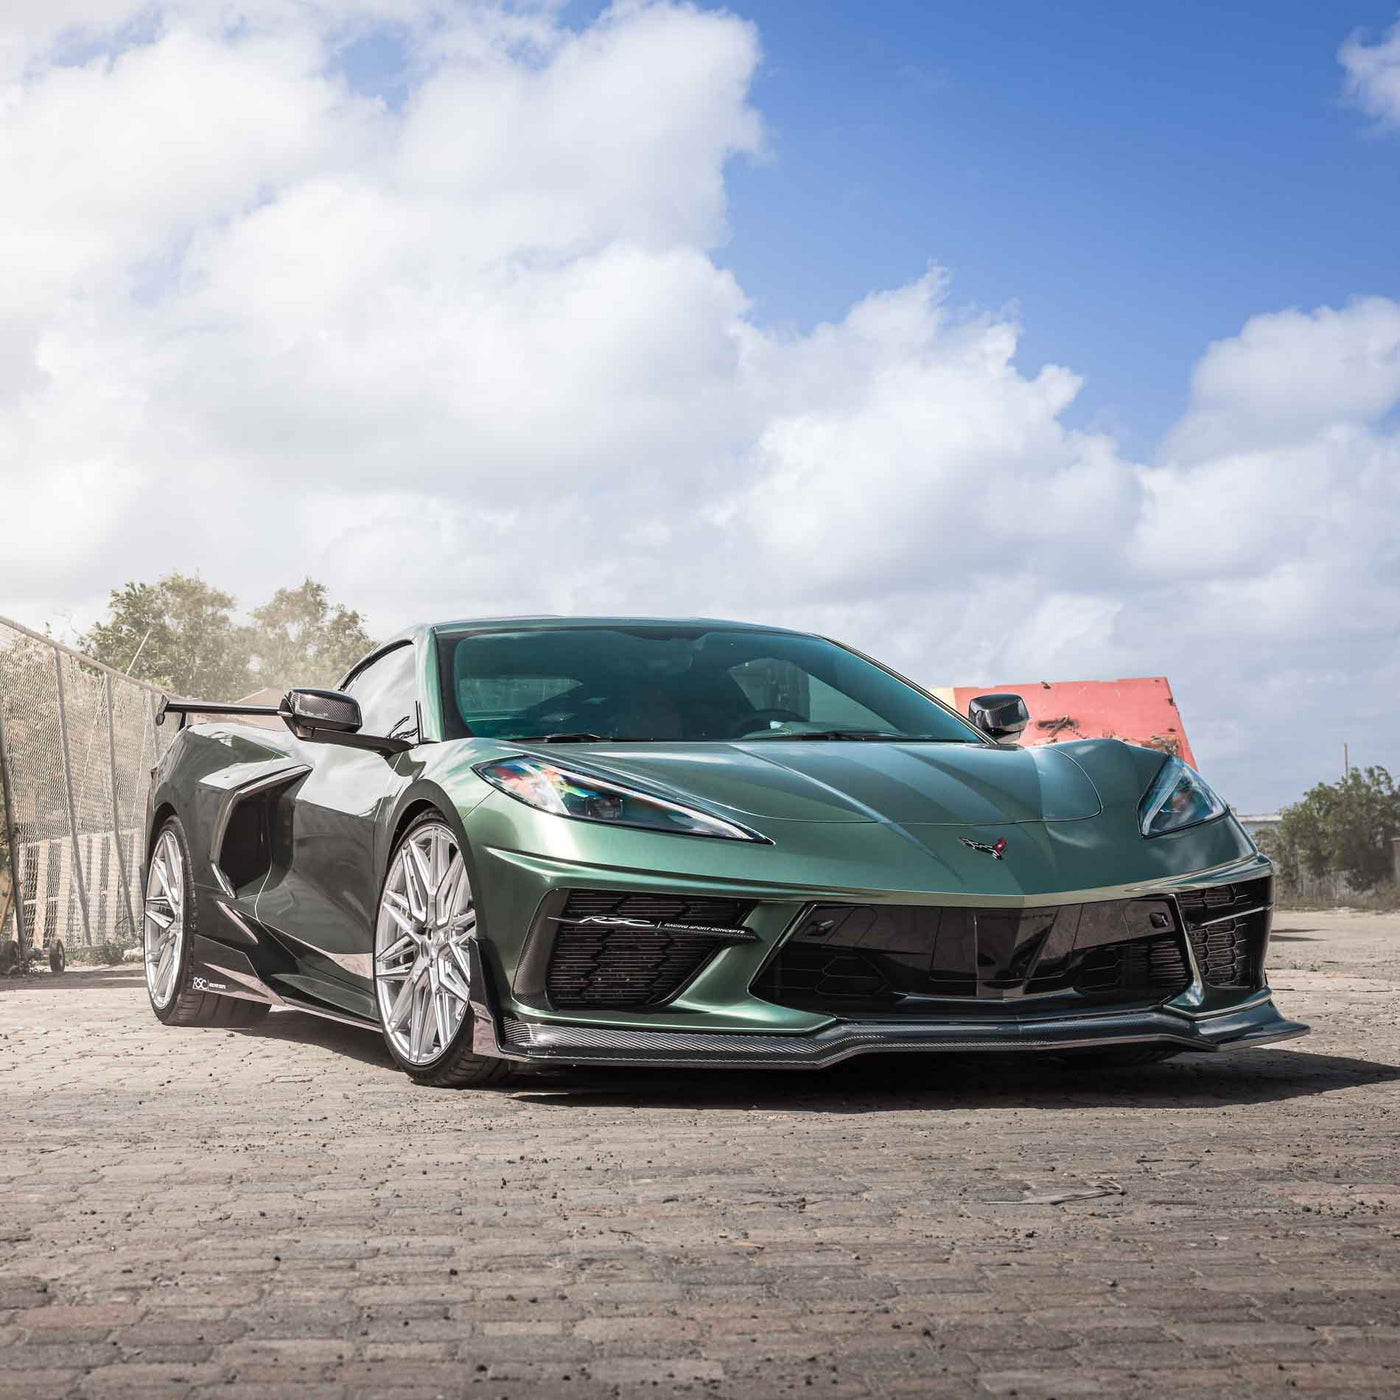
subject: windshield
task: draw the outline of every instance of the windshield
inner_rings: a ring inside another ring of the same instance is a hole
[[[448,737],[480,735],[514,740],[700,742],[810,738],[982,742],[972,726],[892,674],[836,644],[817,637],[755,629],[673,625],[616,625],[442,634],[437,642]]]

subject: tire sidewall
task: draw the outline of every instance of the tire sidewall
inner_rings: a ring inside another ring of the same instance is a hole
[[[142,972],[152,1010],[160,1022],[167,1023],[173,1019],[185,991],[189,973],[190,953],[195,927],[195,900],[190,873],[192,868],[189,846],[181,823],[177,817],[171,816],[161,825],[152,842],[146,868],[146,891],[150,886],[150,866],[162,838],[167,831],[172,832],[180,851],[182,864],[183,930],[174,986],[171,996],[163,1008],[156,1004],[150,985],[146,959],[147,922],[143,910],[142,925]]]
[[[437,825],[444,827],[457,847],[470,881],[472,868],[465,842],[452,823],[439,810],[424,811],[408,825],[393,846],[381,881],[371,934],[372,991],[376,1012],[384,1042],[395,1065],[412,1077],[428,1076],[459,1054],[465,1038],[471,1039],[474,1027],[474,1016],[469,1004],[456,1034],[433,1060],[415,1064],[401,1056],[389,1035],[379,994],[379,975],[377,959],[378,925],[385,889],[405,844],[426,826]],[[473,905],[477,897],[474,881],[472,887]]]

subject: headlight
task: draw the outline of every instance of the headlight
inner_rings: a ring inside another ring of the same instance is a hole
[[[538,810],[572,818],[688,835],[763,842],[766,838],[711,814],[656,795],[644,793],[558,764],[534,757],[519,756],[475,765],[474,772],[508,795]]]
[[[1173,757],[1166,761],[1140,804],[1139,815],[1142,835],[1151,837],[1179,830],[1217,818],[1226,812],[1226,806],[1192,768]]]

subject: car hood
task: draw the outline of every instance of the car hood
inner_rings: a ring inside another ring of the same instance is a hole
[[[987,825],[1080,820],[1097,816],[1102,808],[1096,787],[1074,759],[1053,747],[1021,749],[968,744],[766,740],[750,743],[599,745],[573,751],[587,768],[692,797],[748,816],[782,820],[845,822],[888,821],[900,824]],[[566,755],[551,745],[550,757],[566,762]]]

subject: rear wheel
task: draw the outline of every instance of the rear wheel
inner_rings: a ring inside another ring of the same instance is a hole
[[[62,974],[66,967],[66,956],[62,941],[56,941],[49,949],[49,964],[51,971],[54,975]]]
[[[270,1010],[266,1004],[196,990],[191,984],[191,960],[189,950],[195,929],[196,907],[190,877],[191,862],[187,843],[180,820],[171,816],[160,829],[148,864],[143,926],[143,957],[149,997],[156,1016],[166,1025],[242,1027],[260,1022]]]
[[[395,1062],[416,1082],[439,1087],[480,1086],[504,1081],[511,1074],[510,1062],[474,1054],[469,945],[475,934],[476,917],[470,881],[456,835],[436,813],[426,813],[408,828],[393,854],[382,890],[375,934],[374,976],[377,1002],[386,1043]]]

